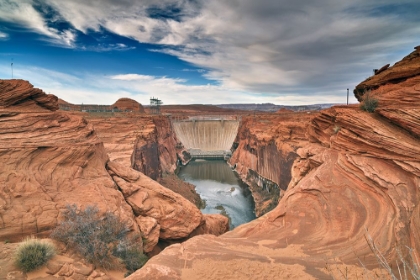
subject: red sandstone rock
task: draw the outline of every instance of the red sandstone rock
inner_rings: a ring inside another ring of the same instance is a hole
[[[57,97],[51,94],[46,94],[41,90],[33,87],[33,85],[26,81],[22,80],[18,80],[0,80],[0,108],[8,108],[13,106],[13,111],[20,110],[49,110],[53,111],[58,109],[58,101]]]
[[[152,124],[148,125],[147,129],[143,129],[136,139],[135,146],[132,158],[132,167],[135,169],[140,171],[155,180],[162,176],[165,173],[172,173],[175,171],[178,158],[177,154],[182,158],[183,149],[176,149],[177,140],[173,131],[172,131],[169,118],[164,116],[155,116],[151,119]]]
[[[134,100],[129,98],[119,98],[115,103],[110,106],[113,108],[117,108],[120,110],[125,111],[129,111],[136,112],[145,113],[143,106],[141,104]]]
[[[159,241],[160,231],[160,226],[157,221],[157,220],[151,217],[147,217],[139,216],[136,219],[136,220],[139,226],[142,236],[144,240],[144,252],[148,253],[152,251],[158,242]]]
[[[241,176],[250,186],[256,205],[255,204],[256,215],[260,216],[275,207],[279,198],[287,188],[290,180],[290,169],[297,156],[296,150],[307,142],[305,134],[310,119],[314,113],[285,113],[279,114],[262,115],[242,117],[242,124],[239,129],[237,139],[238,145],[229,162]]]
[[[394,65],[371,77],[367,79],[358,85],[356,87],[354,91],[355,97],[360,101],[362,101],[362,98],[365,91],[370,90],[375,90],[382,86],[395,84],[399,84],[409,79],[420,75],[420,48],[416,48],[413,52]],[[412,95],[416,98],[419,96],[409,90],[405,91],[409,97]],[[404,97],[399,101],[409,101],[405,100],[404,96],[395,96],[391,93],[387,93],[391,96],[398,100],[399,97]],[[389,91],[385,88],[382,88],[382,90],[385,94]],[[411,105],[408,103],[404,102],[404,104]],[[400,88],[405,86],[399,85]],[[416,81],[415,84],[419,84]]]
[[[229,220],[227,217],[220,214],[206,214],[208,215],[203,215],[204,220],[203,218],[202,224],[195,229],[189,236],[189,238],[190,238],[197,235],[207,234],[211,234],[217,236],[218,236],[229,231]]]
[[[200,225],[202,218],[202,214],[196,206],[178,194],[174,193],[138,171],[123,166],[115,162],[108,162],[107,166],[115,182],[124,194],[127,201],[131,206],[136,215],[146,216],[154,218],[160,226],[160,238],[165,239],[178,239],[186,237],[195,229]]]
[[[341,106],[332,108],[315,115],[306,126],[284,125],[264,126],[272,121],[270,117],[261,118],[252,122],[245,119],[239,135],[238,148],[230,161],[244,177],[251,168],[279,183],[285,174],[275,168],[290,153],[295,153],[289,186],[276,208],[259,218],[218,237],[204,235],[195,237],[181,244],[170,246],[153,258],[141,269],[127,279],[260,279],[324,279],[346,275],[353,280],[362,277],[386,279],[389,275],[382,270],[370,271],[380,266],[365,240],[367,235],[373,239],[389,263],[395,263],[398,258],[397,249],[401,250],[403,257],[408,258],[407,247],[413,248],[419,256],[420,244],[420,141],[418,135],[420,120],[415,105],[419,103],[419,67],[411,64],[417,57],[417,50],[411,56],[375,76],[357,89],[369,87],[379,102],[378,114],[363,112],[356,106]],[[260,151],[271,144],[274,148],[270,150],[271,156]],[[299,135],[296,140],[289,135]],[[306,134],[306,140],[300,137]]]
[[[118,162],[128,167],[132,167],[132,156],[134,152],[135,144],[138,138],[150,137],[149,135],[154,132],[155,125],[154,124],[152,118],[144,116],[132,115],[128,116],[108,117],[89,117],[89,123],[93,124],[95,131],[104,144],[105,149],[110,158],[109,160]],[[156,153],[153,157],[159,157]]]
[[[61,210],[64,210],[67,204],[75,204],[83,208],[89,205],[96,205],[101,212],[110,211],[121,217],[133,230],[138,232],[138,228],[131,208],[126,202],[105,168],[108,158],[102,144],[96,135],[92,127],[81,117],[58,112],[43,111],[26,113],[0,110],[0,212],[2,219],[2,225],[0,229],[0,240],[6,240],[17,241],[28,235],[37,234],[44,235],[54,228],[61,217]]]

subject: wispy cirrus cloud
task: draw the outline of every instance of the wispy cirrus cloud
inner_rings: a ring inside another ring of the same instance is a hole
[[[49,26],[43,14],[39,10],[35,9],[35,2],[31,0],[22,0],[16,1],[10,0],[0,1],[0,19],[1,21],[13,23],[26,28],[42,35],[44,35],[43,39],[55,45],[58,45],[62,47],[72,47],[76,36],[74,30],[59,30]]]

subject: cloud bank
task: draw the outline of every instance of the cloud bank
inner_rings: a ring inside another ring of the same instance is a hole
[[[270,96],[272,102],[289,102],[294,98],[296,104],[308,99],[312,103],[321,103],[328,99],[335,100],[334,96],[342,95],[346,88],[351,88],[371,74],[371,69],[399,60],[402,53],[406,54],[417,44],[420,33],[420,19],[417,14],[420,9],[419,0],[402,0],[397,2],[390,0],[302,0],[298,1],[280,0],[227,0],[145,0],[141,1],[129,0],[74,0],[70,1],[50,0],[41,1],[21,0],[1,0],[0,5],[0,18],[4,21],[13,21],[45,36],[49,42],[65,47],[77,47],[77,32],[83,33],[107,31],[144,43],[153,44],[160,47],[152,50],[175,56],[207,71],[201,73],[207,79],[219,83],[212,91],[216,98],[219,91],[252,95],[247,101]],[[197,88],[177,79],[138,76],[133,75],[115,76],[110,80],[144,85],[143,91],[149,86],[167,86],[176,91],[184,90],[190,93],[207,89],[206,84]],[[56,27],[55,22],[65,22],[69,25],[65,29]],[[242,102],[238,99],[232,102]]]

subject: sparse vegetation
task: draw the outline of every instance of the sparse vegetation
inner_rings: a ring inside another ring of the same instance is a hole
[[[379,279],[402,280],[410,280],[408,279],[420,280],[420,264],[419,259],[416,253],[413,249],[406,246],[405,247],[406,254],[403,254],[401,248],[397,248],[396,250],[398,258],[391,264],[382,253],[366,228],[365,229],[365,239],[370,249],[376,258],[380,269],[368,270],[362,260],[358,257],[360,268],[364,272],[360,275],[364,278],[356,278],[359,279]],[[330,264],[327,262],[325,268],[333,279],[354,279],[349,276],[348,266]]]
[[[129,243],[121,243],[115,248],[113,253],[116,257],[120,258],[128,271],[125,275],[125,277],[126,277],[134,272],[138,269],[140,268],[147,262],[148,258],[136,247],[132,247],[130,244],[131,242]]]
[[[78,209],[75,205],[68,205],[64,213],[64,221],[60,223],[52,233],[51,237],[65,243],[68,247],[73,248],[91,263],[107,269],[111,268],[115,265],[113,256],[120,258],[122,262],[130,273],[140,268],[147,260],[146,256],[139,250],[141,237],[128,238],[129,229],[121,220],[112,213],[108,212],[101,216],[96,206],[89,206],[82,210]]]
[[[420,280],[420,266],[419,259],[415,252],[412,248],[406,247],[408,255],[404,257],[400,249],[397,248],[398,260],[396,260],[397,274],[392,270],[391,266],[383,255],[378,248],[376,244],[366,229],[365,230],[366,232],[365,237],[368,244],[371,250],[374,254],[382,268],[384,268],[388,273],[391,279],[400,280],[406,280],[411,279]]]
[[[374,112],[377,107],[379,103],[377,99],[371,96],[371,92],[370,91],[366,91],[364,94],[363,102],[360,104],[360,108],[365,111],[372,113]]]
[[[48,262],[55,254],[55,246],[51,243],[47,241],[43,240],[39,240],[35,238],[31,237],[23,241],[18,247],[15,254],[15,260],[16,266],[22,270],[22,271],[27,272],[34,270],[42,266]]]
[[[333,128],[334,135],[335,134],[337,134],[341,129],[341,127],[337,125],[336,124]]]

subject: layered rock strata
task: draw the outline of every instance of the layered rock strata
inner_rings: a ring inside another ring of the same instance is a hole
[[[100,140],[96,135],[91,125],[81,117],[57,111],[46,110],[48,108],[57,109],[57,98],[49,98],[50,103],[44,102],[39,105],[36,101],[42,94],[41,90],[34,90],[28,82],[12,80],[13,81],[1,81],[2,89],[1,96],[15,96],[12,98],[21,100],[18,106],[9,106],[9,102],[3,98],[0,111],[0,215],[1,219],[0,240],[20,241],[24,236],[35,234],[48,234],[48,231],[54,228],[67,204],[75,204],[79,206],[96,205],[101,212],[110,211],[123,219],[135,231],[139,232],[131,208],[126,202],[105,168],[108,157]],[[29,104],[31,108],[29,113],[25,104]]]
[[[307,140],[302,139],[288,151],[294,151],[295,159],[290,169],[291,179],[283,197],[276,208],[259,218],[219,237],[199,236],[169,247],[150,261],[128,279],[284,279],[324,279],[346,275],[347,279],[370,278],[388,279],[389,275],[385,270],[381,270],[375,255],[383,254],[390,265],[401,262],[399,255],[410,263],[409,248],[414,250],[414,255],[419,255],[420,237],[420,142],[416,129],[420,122],[412,105],[408,100],[419,100],[418,70],[400,63],[381,71],[377,76],[394,77],[392,73],[405,73],[407,79],[401,77],[378,81],[378,87],[369,88],[373,96],[380,100],[377,112],[372,114],[360,110],[358,106],[341,106],[325,110],[311,118],[307,126],[301,127]],[[251,162],[254,169],[258,168],[257,160],[264,160],[257,156],[257,136],[250,132],[248,137],[242,136],[243,145],[239,139],[237,159],[233,159],[239,169],[243,168],[239,162]],[[277,148],[290,142],[282,137],[287,134],[273,131],[260,130],[261,143],[267,139],[278,140]],[[266,177],[280,184],[280,180],[266,171]],[[375,242],[377,249],[372,252],[367,240]],[[247,123],[256,133],[261,125]],[[418,49],[410,56],[410,61],[416,58]],[[362,89],[369,80],[356,87]],[[241,149],[243,156],[243,160],[238,160]],[[282,162],[280,157],[275,163]],[[397,276],[397,269],[393,266]]]
[[[227,230],[216,223],[205,223],[208,219],[189,201],[167,189],[143,174],[126,166],[127,158],[117,156],[115,161],[110,161],[101,139],[97,135],[92,124],[78,114],[50,110],[46,108],[57,109],[57,98],[49,98],[51,103],[38,101],[47,97],[41,90],[35,89],[28,82],[17,80],[7,81],[1,80],[0,124],[0,227],[0,240],[19,241],[24,237],[32,234],[46,236],[60,221],[62,212],[68,204],[76,204],[80,209],[95,204],[101,212],[112,212],[123,220],[134,233],[141,233],[150,241],[145,248],[146,251],[152,250],[158,239],[184,239],[198,230],[202,233],[222,233]],[[17,106],[13,106],[14,102],[9,102],[10,96],[19,101]],[[224,222],[226,218],[220,215],[219,221]],[[164,160],[166,154],[162,153]]]

